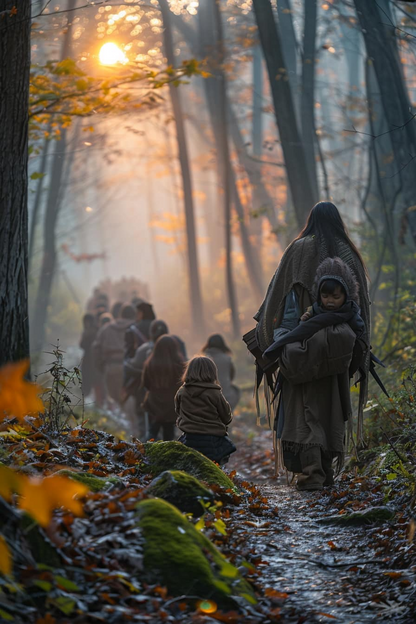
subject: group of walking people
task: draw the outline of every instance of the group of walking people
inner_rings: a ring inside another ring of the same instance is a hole
[[[297,475],[297,489],[302,490],[319,490],[334,483],[334,472],[341,469],[346,446],[346,424],[351,424],[352,412],[349,386],[354,375],[360,384],[357,433],[358,441],[362,436],[362,418],[366,401],[370,366],[370,305],[365,264],[358,249],[351,239],[336,206],[330,202],[318,202],[311,211],[304,228],[286,250],[268,288],[265,299],[255,317],[257,326],[243,338],[256,359],[257,393],[263,377],[270,425],[273,431],[277,465]],[[185,344],[178,336],[170,335],[166,322],[156,319],[151,304],[139,299],[131,305],[114,304],[111,319],[102,301],[95,318],[89,313],[84,318],[84,332],[81,344],[85,350],[83,371],[91,361],[104,378],[104,387],[110,398],[120,405],[129,394],[135,398],[137,420],[142,438],[156,438],[162,430],[164,441],[175,438],[175,423],[183,435],[178,440],[222,464],[236,448],[226,434],[232,419],[232,411],[239,399],[239,391],[233,382],[235,372],[230,351],[221,335],[211,335],[199,355],[187,361]],[[84,385],[88,386],[88,377],[84,374]]]
[[[114,304],[110,313],[104,309],[103,299],[97,297],[97,314],[89,312],[84,317],[84,329],[80,344],[84,351],[82,366],[84,397],[94,390],[96,402],[100,408],[105,402],[110,409],[122,409],[131,396],[135,404],[134,415],[134,429],[141,440],[157,439],[161,435],[164,440],[171,440],[180,435],[181,442],[203,452],[211,459],[224,464],[235,448],[226,434],[232,419],[232,411],[238,402],[240,391],[234,383],[235,371],[230,350],[220,334],[211,335],[200,354],[188,361],[185,343],[180,337],[170,334],[166,321],[156,319],[152,304],[138,298],[130,304]],[[102,322],[102,315],[109,317],[108,321]]]

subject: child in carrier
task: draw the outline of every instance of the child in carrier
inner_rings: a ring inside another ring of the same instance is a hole
[[[232,420],[231,408],[224,396],[218,381],[218,374],[216,365],[209,357],[197,356],[189,361],[182,379],[183,384],[178,391],[175,398],[175,409],[177,416],[177,426],[184,433],[178,440],[189,447],[193,448],[219,464],[225,464],[228,460],[231,453],[236,451],[236,448],[227,435],[227,428]]]
[[[344,453],[345,433],[345,422],[351,418],[350,377],[362,364],[368,346],[364,340],[366,330],[359,312],[358,286],[354,276],[348,266],[338,258],[328,258],[318,266],[314,287],[315,303],[301,316],[299,324],[293,329],[280,334],[266,353],[278,358],[282,379],[280,400],[277,412],[276,429],[285,467],[292,472],[299,473],[296,487],[300,490],[320,490],[325,486],[333,484],[333,459],[337,460],[337,468],[341,467]]]

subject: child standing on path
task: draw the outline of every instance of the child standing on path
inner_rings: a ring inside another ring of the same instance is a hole
[[[218,381],[218,372],[215,364],[209,357],[197,356],[190,360],[182,378],[183,384],[177,393],[175,399],[175,410],[178,417],[177,425],[183,433],[179,441],[203,454],[210,459],[220,464],[226,463],[231,453],[236,451],[236,448],[227,435],[227,428],[232,420],[231,408],[224,396]]]

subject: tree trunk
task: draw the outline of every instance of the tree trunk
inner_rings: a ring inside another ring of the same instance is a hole
[[[218,82],[219,97],[218,104],[218,114],[220,138],[220,149],[223,156],[223,176],[225,235],[226,277],[228,300],[231,313],[232,327],[234,338],[238,339],[241,335],[239,314],[235,286],[233,277],[232,260],[231,204],[231,191],[230,187],[231,175],[230,171],[231,167],[228,140],[227,107],[227,89],[226,78],[223,67],[225,59],[225,50],[223,34],[222,20],[220,8],[220,0],[211,0],[213,9],[215,29],[215,39],[217,43],[217,54],[218,68],[216,74]]]
[[[414,241],[416,242],[416,187],[415,183],[416,169],[416,121],[412,117],[412,108],[406,85],[396,41],[394,29],[387,23],[386,17],[379,8],[378,3],[367,2],[366,0],[354,0],[359,21],[364,37],[367,53],[376,75],[383,109],[393,149],[397,174],[400,178],[402,185],[401,193],[403,214],[407,222]]]
[[[261,266],[257,255],[251,244],[249,233],[245,220],[244,208],[241,202],[236,182],[235,172],[230,166],[231,182],[230,180],[232,191],[234,204],[238,219],[241,241],[248,277],[253,293],[256,297],[260,298],[264,296],[264,290],[262,280]]]
[[[181,103],[179,90],[171,84],[169,88],[175,123],[179,157],[182,175],[186,224],[187,250],[191,312],[194,330],[196,335],[203,335],[205,331],[205,326],[200,284],[195,222],[192,189],[192,184],[186,137]],[[170,19],[170,11],[167,0],[158,0],[162,15],[164,30],[164,48],[168,63],[171,67],[175,65],[173,42]]]
[[[263,133],[263,72],[262,51],[260,45],[256,45],[253,50],[253,63],[252,67],[253,85],[252,135],[252,144],[253,154],[259,157],[262,155]]]
[[[315,197],[319,195],[316,167],[315,150],[315,121],[314,117],[315,103],[315,75],[316,53],[315,55],[316,41],[317,11],[316,0],[304,0],[304,20],[303,43],[302,74],[301,109],[301,120],[302,136],[309,175]]]
[[[37,181],[36,192],[31,217],[29,241],[29,263],[32,264],[34,246],[37,226],[38,222],[41,203],[44,187],[44,181],[47,170],[48,155],[51,141],[47,137],[44,141],[43,147],[41,164],[39,173],[43,174],[41,178]],[[50,133],[50,125],[47,132]]]
[[[60,153],[55,156],[52,162],[50,173],[50,182],[44,220],[43,245],[43,255],[39,283],[35,302],[33,322],[33,348],[35,353],[39,354],[44,345],[49,303],[57,262],[56,237],[56,228],[60,209],[62,202],[61,187],[65,163],[65,155],[67,144],[67,128],[62,128],[60,136],[59,147]],[[68,0],[67,6],[68,16],[67,28],[63,40],[61,55],[61,60],[68,58],[71,54],[73,11],[76,5],[76,0]]]
[[[253,6],[264,55],[267,64],[275,115],[278,128],[292,197],[298,226],[303,227],[305,220],[317,198],[312,186],[307,168],[304,148],[301,142],[297,125],[290,85],[283,55],[279,32],[276,25],[272,8],[269,0],[253,0]]]
[[[29,95],[31,3],[26,0],[0,0],[0,115],[0,346],[0,366],[9,361],[15,361],[29,356],[28,298],[27,287],[28,261],[28,221],[27,200],[28,178],[27,172],[28,162],[28,107]],[[18,10],[15,15],[13,9]]]
[[[293,22],[293,12],[291,4],[291,0],[279,0],[277,3],[278,21],[284,58],[291,88],[293,99],[298,120],[300,112],[300,84],[297,66],[297,52],[298,44],[296,39],[296,35]]]

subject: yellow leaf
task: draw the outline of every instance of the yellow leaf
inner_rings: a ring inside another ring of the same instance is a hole
[[[22,421],[26,415],[35,412],[44,412],[44,406],[38,395],[41,391],[40,387],[25,380],[24,375],[28,369],[29,365],[29,360],[23,360],[19,362],[7,364],[0,369],[0,421],[6,416],[13,416]]]
[[[81,502],[73,497],[78,496],[83,496],[89,491],[87,487],[80,483],[76,482],[64,477],[52,475],[43,479],[35,478],[25,478],[21,484],[21,488],[20,493],[22,497],[19,503],[19,507],[28,513],[42,526],[47,526],[51,518],[53,510],[62,506],[71,511],[78,516],[83,516],[83,508]]]
[[[2,535],[0,535],[0,572],[4,575],[10,575],[12,570],[12,560],[11,556],[10,551],[6,542],[6,541]]]

